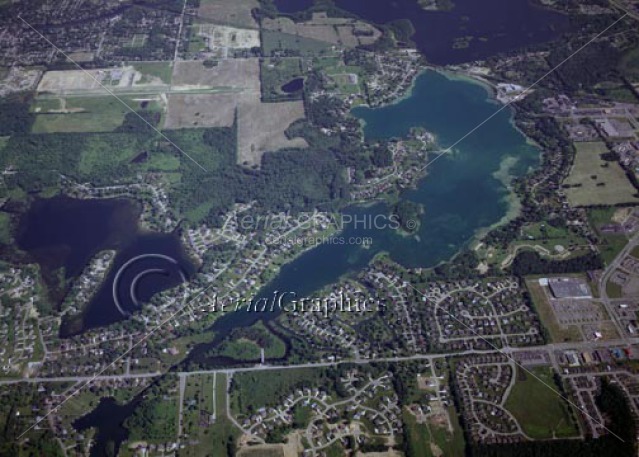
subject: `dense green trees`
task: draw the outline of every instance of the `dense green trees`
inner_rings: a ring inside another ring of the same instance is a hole
[[[0,136],[6,136],[17,133],[20,134],[29,132],[36,116],[29,112],[29,103],[26,102],[15,96],[0,103]]]
[[[581,272],[600,269],[604,267],[603,261],[601,257],[598,253],[592,252],[582,256],[560,261],[542,259],[536,252],[528,251],[524,251],[519,253],[513,262],[511,268],[514,275],[521,276],[525,276],[535,274],[559,274]]]

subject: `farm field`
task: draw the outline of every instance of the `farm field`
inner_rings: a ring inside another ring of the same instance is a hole
[[[173,89],[194,89],[217,88],[229,90],[255,91],[259,93],[259,63],[258,59],[230,59],[220,61],[216,66],[208,68],[199,61],[189,61],[177,62],[174,69],[172,79]]]
[[[232,127],[234,120],[237,95],[226,93],[219,93],[215,94],[170,94],[168,97],[168,108],[164,125],[164,129],[196,128],[201,127]]]
[[[272,30],[263,29],[262,32],[262,51],[265,56],[272,56],[272,55],[290,51],[306,56],[313,56],[332,55],[333,51],[330,44],[326,42],[293,34]]]
[[[240,27],[257,28],[258,25],[252,15],[251,10],[260,6],[258,0],[235,0],[231,1],[225,0],[202,0],[198,9],[197,15],[201,20],[236,26]]]
[[[573,421],[568,404],[560,398],[556,392],[557,387],[553,378],[552,368],[548,367],[535,367],[529,373],[519,369],[516,374],[517,380],[505,404],[506,409],[510,411],[517,420],[525,433],[532,438],[539,439],[545,439],[577,436],[579,433],[576,425]]]
[[[248,99],[243,96],[238,105],[238,152],[237,163],[249,166],[259,166],[263,154],[268,151],[275,151],[285,148],[304,148],[309,146],[303,138],[289,139],[284,133],[292,123],[305,117],[304,105],[302,101],[274,103],[262,103],[258,100]]]
[[[571,205],[578,206],[612,205],[639,201],[634,195],[637,191],[628,180],[623,170],[617,162],[604,162],[599,155],[608,151],[603,142],[581,142],[575,144],[577,150],[573,166],[564,184],[572,186],[564,191]]]
[[[311,20],[306,22],[295,22],[288,18],[267,19],[262,22],[265,29],[303,37],[310,38],[315,40],[349,48],[353,48],[362,45],[369,45],[373,43],[381,36],[381,32],[374,27],[364,22],[352,19],[338,18],[330,18],[324,13],[314,13]]]

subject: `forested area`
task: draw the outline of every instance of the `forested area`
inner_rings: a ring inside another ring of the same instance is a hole
[[[348,186],[344,166],[338,159],[338,153],[348,154],[351,149],[339,147],[340,141],[330,141],[307,124],[301,125],[301,130],[307,133],[311,147],[303,150],[293,149],[264,154],[261,170],[248,170],[236,164],[236,128],[187,129],[166,132],[167,137],[185,153],[181,153],[169,142],[161,138],[147,123],[155,126],[159,120],[158,113],[142,112],[140,117],[134,113],[128,113],[123,124],[113,133],[67,133],[39,134],[17,133],[10,137],[0,157],[0,167],[14,167],[16,173],[5,177],[9,189],[18,187],[31,194],[58,187],[61,174],[80,182],[89,181],[96,185],[133,182],[140,171],[144,171],[145,164],[134,159],[141,156],[147,158],[156,155],[179,155],[181,179],[170,188],[170,199],[181,214],[205,207],[201,220],[215,221],[219,214],[226,211],[236,202],[258,201],[264,211],[299,211],[311,208],[336,209],[348,196]],[[202,170],[186,154],[207,170]]]
[[[524,276],[538,274],[560,274],[581,272],[605,268],[601,257],[598,253],[592,252],[582,256],[560,261],[542,259],[538,253],[530,251],[524,251],[519,253],[513,262],[511,268],[512,273],[517,276]]]
[[[21,455],[58,457],[64,455],[50,430],[43,428],[39,430],[40,436],[36,439],[29,440],[23,445],[19,444],[17,438],[30,427],[35,419],[34,412],[44,411],[43,395],[39,393],[36,385],[24,383],[8,389],[4,388],[0,393],[0,456],[17,456]],[[28,415],[23,413],[29,411]]]
[[[14,134],[23,134],[29,132],[36,116],[29,112],[29,104],[22,100],[16,97],[13,97],[0,102],[0,136],[6,136]]]

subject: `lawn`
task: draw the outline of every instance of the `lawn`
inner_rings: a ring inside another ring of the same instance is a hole
[[[184,456],[195,456],[206,455],[208,447],[215,445],[212,441],[214,435],[213,430],[215,425],[204,426],[202,421],[208,420],[214,412],[214,406],[213,395],[216,395],[216,377],[222,375],[212,374],[206,374],[204,375],[192,375],[187,377],[184,397],[183,410],[183,432],[191,440],[195,440],[200,443],[196,446],[189,446],[184,449]]]
[[[234,338],[227,340],[221,344],[219,355],[233,358],[237,360],[255,360],[260,359],[262,347],[264,350],[265,359],[280,358],[285,356],[286,352],[286,347],[284,342],[270,331],[261,321],[259,321]]]
[[[571,186],[565,190],[569,202],[574,206],[612,205],[639,201],[634,195],[637,191],[629,181],[620,165],[615,162],[607,162],[602,160],[600,155],[609,151],[603,142],[583,142],[575,144],[576,154],[574,162],[569,175],[563,184]]]
[[[526,434],[535,439],[546,439],[577,436],[579,432],[570,412],[570,406],[558,394],[559,389],[553,378],[553,373],[551,367],[535,367],[528,372],[518,369],[517,374],[517,380],[505,404],[506,409],[510,411],[517,420]]]
[[[151,153],[149,158],[144,164],[144,168],[149,171],[175,171],[179,170],[180,166],[180,157],[175,153],[169,153],[155,152]]]
[[[613,299],[618,299],[623,297],[623,291],[622,286],[611,281],[606,282],[606,291],[608,298]]]
[[[264,101],[293,100],[298,100],[302,98],[302,90],[289,94],[282,92],[281,87],[293,79],[303,76],[301,61],[299,58],[285,58],[281,59],[265,59],[261,64],[261,72],[260,72],[262,96]]]
[[[150,82],[148,77],[159,78],[164,84],[170,84],[171,82],[172,73],[173,69],[170,62],[147,62],[143,63],[134,63],[134,68],[142,74],[142,78],[137,84],[144,84]]]
[[[220,355],[238,360],[246,361],[257,360],[260,358],[261,351],[259,346],[255,342],[245,339],[238,340],[234,340],[224,344],[224,346],[220,352]]]
[[[614,207],[609,207],[605,208],[593,208],[588,211],[588,219],[591,225],[597,232],[603,241],[598,247],[604,261],[608,265],[618,255],[628,242],[627,236],[622,234],[610,234],[601,232],[601,226],[613,223],[615,217],[615,213],[620,210]]]

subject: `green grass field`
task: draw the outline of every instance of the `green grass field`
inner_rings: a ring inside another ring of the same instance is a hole
[[[573,186],[565,190],[567,198],[572,205],[577,206],[612,205],[639,201],[634,195],[637,191],[628,180],[621,166],[615,162],[604,162],[599,155],[608,152],[604,142],[583,142],[576,144],[576,156],[569,175],[563,184]]]
[[[294,79],[303,76],[301,63],[301,59],[297,58],[284,58],[282,59],[265,59],[261,64],[260,79],[261,77],[261,87],[263,100],[268,101],[302,99],[302,91],[294,94],[286,94],[281,90],[281,86]]]
[[[157,152],[152,152],[147,160],[142,167],[149,171],[158,171],[162,172],[171,171],[177,171],[180,167],[180,158],[176,154]]]
[[[138,84],[143,84],[150,81],[148,77],[159,78],[164,84],[170,84],[172,79],[172,73],[173,69],[170,62],[150,62],[138,63],[136,62],[132,64],[136,70],[144,75]]]
[[[309,387],[317,384],[320,380],[320,375],[324,373],[325,369],[302,368],[298,369],[266,372],[249,372],[236,374],[233,379],[232,400],[232,410],[236,413],[247,413],[251,410],[256,410],[263,406],[277,404],[281,397],[285,397],[297,386],[303,384]],[[322,388],[327,389],[328,385]]]
[[[227,374],[217,373],[215,383],[215,393],[216,419],[214,423],[207,428],[200,430],[199,437],[200,442],[197,446],[191,447],[185,455],[198,457],[211,456],[222,456],[227,455],[229,444],[235,442],[239,435],[239,431],[226,416],[226,396]]]
[[[219,355],[233,358],[237,360],[258,360],[261,356],[261,349],[264,349],[265,359],[280,358],[285,356],[286,352],[286,347],[284,342],[279,338],[270,332],[266,326],[260,321],[249,328],[253,336],[240,337],[224,342],[221,346]]]
[[[608,298],[615,299],[622,298],[623,296],[623,291],[622,286],[611,281],[608,281],[606,285],[606,292],[608,296]]]
[[[612,219],[617,209],[614,207],[609,207],[605,208],[591,208],[588,212],[588,219],[591,225],[597,232],[603,241],[598,247],[604,261],[607,265],[611,263],[626,245],[628,242],[628,237],[623,234],[612,234],[602,233],[600,229],[602,225],[610,224],[614,221]]]
[[[438,455],[449,457],[464,457],[465,445],[462,431],[458,424],[454,429],[452,436],[445,427],[423,424],[418,424],[416,418],[411,414],[405,411],[403,414],[403,420],[404,424],[407,428],[407,435],[410,441],[409,447],[411,457],[438,457]],[[457,418],[453,409],[453,418]]]
[[[114,97],[108,96],[92,97],[42,98],[36,99],[32,107],[32,111],[37,113],[32,129],[32,133],[50,133],[97,132],[110,132],[122,125],[125,115],[132,110],[138,111],[142,109],[142,102],[134,99],[134,97],[119,97],[126,103],[127,107]],[[150,101],[144,110],[161,111],[163,107],[159,101]],[[54,112],[64,110],[68,112]]]
[[[630,79],[634,81],[639,81],[639,48],[633,48],[624,55],[621,62],[621,69],[626,76]]]
[[[200,443],[195,446],[189,446],[184,449],[184,456],[204,456],[207,452],[207,448],[214,445],[212,442],[214,433],[212,431],[215,424],[204,425],[211,417],[214,412],[214,403],[213,396],[217,394],[216,384],[217,380],[216,375],[210,374],[204,375],[192,375],[187,377],[184,397],[183,414],[183,432],[191,440],[196,440]]]
[[[243,339],[229,342],[225,344],[223,349],[220,353],[220,355],[232,358],[238,360],[256,360],[260,358],[261,351],[259,346],[253,341]]]
[[[86,137],[78,166],[79,173],[86,176],[99,174],[102,170],[112,171],[116,165],[130,162],[140,151],[143,146],[135,135],[125,134],[102,134],[100,135],[91,135]]]
[[[329,43],[313,39],[271,30],[262,30],[262,43],[263,55],[270,56],[276,52],[289,50],[298,51],[301,55],[310,56],[327,55],[333,52]]]
[[[558,388],[553,377],[552,369],[548,367],[537,367],[532,369],[531,373],[518,370],[517,375],[517,380],[505,404],[506,409],[510,411],[517,420],[526,434],[535,439],[545,439],[577,436],[579,432],[570,412],[570,406],[557,394]]]

